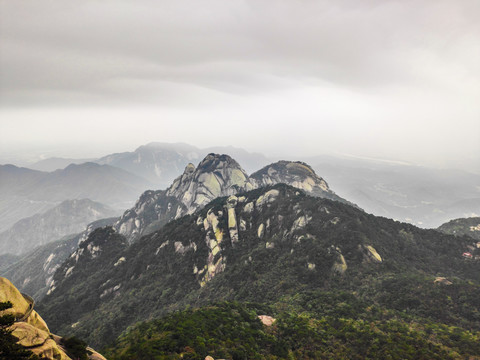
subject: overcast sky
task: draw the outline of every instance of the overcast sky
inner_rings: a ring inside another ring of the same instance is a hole
[[[339,0],[317,1],[301,0],[207,1],[37,0],[0,0],[0,149],[3,159],[29,155],[96,156],[115,151],[128,151],[150,141],[185,142],[198,146],[232,145],[269,155],[287,153],[300,156],[327,153],[398,159],[420,164],[480,169],[480,1],[476,0],[363,0]]]

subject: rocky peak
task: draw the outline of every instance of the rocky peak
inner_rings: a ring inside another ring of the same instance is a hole
[[[210,153],[195,167],[191,162],[186,166],[183,174],[176,178],[170,187],[164,191],[148,191],[143,194],[132,209],[126,211],[122,217],[113,227],[131,241],[156,230],[168,222],[187,214],[191,214],[200,209],[216,198],[233,195],[262,187],[283,183],[305,191],[310,195],[349,203],[330,190],[325,180],[318,176],[310,166],[301,162],[280,161],[263,168],[249,177],[240,165],[231,156]]]
[[[345,203],[349,203],[337,195],[330,189],[326,181],[315,173],[315,172],[308,164],[297,161],[279,161],[265,167],[254,173],[249,178],[256,188],[283,183],[305,191],[309,195],[340,201]]]
[[[252,182],[258,187],[277,184],[278,183],[285,183],[301,189],[309,193],[327,193],[331,191],[323,178],[319,177],[311,167],[307,164],[302,162],[279,161],[265,167],[251,175]]]
[[[236,161],[229,156],[210,153],[202,160],[196,168],[192,164],[188,164],[183,174],[175,180],[171,187],[167,189],[166,196],[173,196],[183,203],[187,208],[187,213],[192,213],[209,202],[217,197],[231,195],[241,191],[247,191],[253,189],[252,185],[247,174]]]

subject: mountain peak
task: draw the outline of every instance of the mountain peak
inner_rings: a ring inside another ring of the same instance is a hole
[[[251,175],[251,178],[257,187],[282,183],[292,184],[293,186],[304,190],[310,193],[323,194],[328,193],[332,193],[324,179],[318,176],[315,172],[308,164],[297,161],[286,161],[282,160],[267,166],[263,168]]]
[[[229,196],[261,187],[284,183],[303,190],[310,195],[340,201],[344,203],[349,203],[330,190],[326,182],[308,165],[302,162],[282,161],[266,166],[249,177],[237,161],[228,155],[223,154],[209,153],[196,167],[191,163],[186,166],[184,171],[172,184],[166,191],[147,191],[140,198],[133,209],[126,211],[122,217],[114,226],[116,230],[132,241],[141,236],[154,231],[158,229],[166,223],[187,214],[191,214],[218,197]]]
[[[240,191],[254,189],[246,173],[234,159],[227,155],[210,153],[202,160],[196,168],[191,164],[187,165],[183,174],[175,180],[173,184],[167,190],[166,195],[175,197],[183,203],[187,208],[189,214],[216,198],[222,196],[232,195]]]
[[[221,168],[232,167],[241,168],[237,161],[228,155],[224,154],[209,153],[199,164],[197,168],[204,172],[211,172],[217,169]]]

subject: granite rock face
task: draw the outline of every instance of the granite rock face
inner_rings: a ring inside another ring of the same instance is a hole
[[[310,195],[345,202],[345,201],[333,192],[329,187],[325,180],[317,175],[313,169],[308,164],[301,162],[283,161],[279,161],[265,167],[254,173],[250,177],[250,179],[256,188],[280,183],[284,183],[300,189]]]
[[[191,214],[204,206],[217,197],[227,196],[254,189],[247,174],[236,161],[227,155],[208,154],[196,167],[192,164],[187,165],[182,175],[176,178],[171,186],[166,191],[146,191],[137,202],[134,208],[127,210],[114,227],[119,233],[127,237],[131,242],[143,235],[153,232],[168,222],[187,214]]]
[[[10,301],[14,307],[0,312],[0,316],[10,314],[18,320],[11,326],[12,334],[18,338],[18,343],[31,351],[36,355],[43,359],[62,360],[71,360],[66,351],[61,344],[62,338],[51,334],[47,324],[34,309],[34,300],[20,293],[16,287],[6,278],[0,277],[0,302]],[[89,348],[92,353],[89,357],[90,359],[105,360],[103,356]]]
[[[196,167],[191,163],[187,165],[182,175],[176,178],[170,187],[165,190],[153,191],[145,191],[132,209],[126,211],[120,219],[114,226],[115,230],[126,237],[131,243],[142,236],[153,232],[168,222],[187,214],[191,214],[202,208],[215,198],[234,195],[261,187],[283,183],[305,191],[309,195],[336,200],[346,203],[349,203],[335,194],[324,180],[316,174],[309,165],[299,162],[282,161],[269,165],[249,176],[237,162],[229,156],[210,153]],[[262,205],[274,200],[275,196],[275,190],[260,199],[258,205]],[[253,209],[253,204],[245,204],[246,210]],[[232,224],[232,230],[235,234],[236,224]]]
[[[187,213],[192,213],[204,206],[212,200],[218,197],[232,195],[244,191],[252,190],[254,187],[250,181],[248,176],[238,163],[228,155],[219,155],[211,153],[207,155],[199,164],[196,169],[193,164],[189,164],[182,175],[175,180],[171,187],[167,190],[166,194],[174,197],[180,200],[187,208]]]

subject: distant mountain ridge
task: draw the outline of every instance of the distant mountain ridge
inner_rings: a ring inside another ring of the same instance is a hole
[[[111,226],[116,220],[116,218],[108,218],[95,221],[87,225],[78,234],[67,236],[63,238],[35,248],[24,255],[18,256],[7,266],[0,269],[1,276],[5,277],[16,283],[19,290],[30,295],[39,301],[46,294],[50,286],[55,272],[70,255],[78,248],[79,244],[86,240],[91,232],[97,228],[107,226]]]
[[[72,164],[63,169],[48,173],[9,165],[0,165],[0,231],[5,230],[19,220],[45,211],[52,208],[65,200],[81,199],[86,198],[102,203],[114,208],[124,209],[132,205],[141,193],[152,185],[144,179],[118,168],[106,165],[101,165],[93,163],[85,163],[83,164]]]
[[[94,162],[95,159],[90,158],[86,159],[63,158],[57,157],[51,157],[53,158],[48,158],[37,162],[28,166],[29,170],[30,169],[46,172],[51,172],[59,169],[63,169],[71,164],[80,164],[88,162]]]
[[[425,228],[436,228],[441,224],[454,218],[477,216],[480,211],[480,176],[462,171],[430,169],[401,162],[369,158],[359,158],[338,155],[330,156],[301,157],[300,159],[308,163],[329,182],[338,194],[356,204],[366,211],[374,214],[412,223]],[[188,163],[196,163],[209,153],[226,153],[236,159],[249,174],[272,162],[263,155],[228,146],[220,146],[203,149],[183,143],[166,143],[154,142],[139,147],[133,151],[108,155],[93,161],[118,167],[149,180],[153,184],[142,189],[166,189]],[[27,205],[38,212],[45,210],[53,205],[46,201]],[[2,213],[0,208],[0,219],[5,219],[14,214]],[[35,211],[28,214],[33,215]]]
[[[199,161],[209,153],[215,152],[220,153],[227,153],[233,158],[238,160],[251,171],[260,167],[268,163],[268,159],[264,155],[257,153],[250,153],[245,150],[231,146],[227,147],[216,147],[203,149],[190,145],[182,143],[166,143],[154,142],[139,147],[132,152],[126,152],[107,155],[95,161],[100,164],[106,164],[118,167],[143,177],[153,183],[157,189],[163,189],[170,185],[171,183],[183,170],[188,163]]]
[[[448,170],[434,169],[419,166],[328,156],[320,156],[306,159],[316,171],[322,174],[339,195],[355,203],[368,212],[402,221],[411,223],[424,228],[435,228],[452,219],[476,216],[480,215],[480,175],[452,169]]]
[[[80,200],[66,200],[48,211],[21,220],[16,223],[9,229],[0,234],[0,254],[7,253],[16,254],[16,255],[29,252],[33,248],[61,238],[66,235],[78,233],[84,229],[86,225],[96,220],[111,217],[119,213],[118,212],[100,203],[86,199]]]

